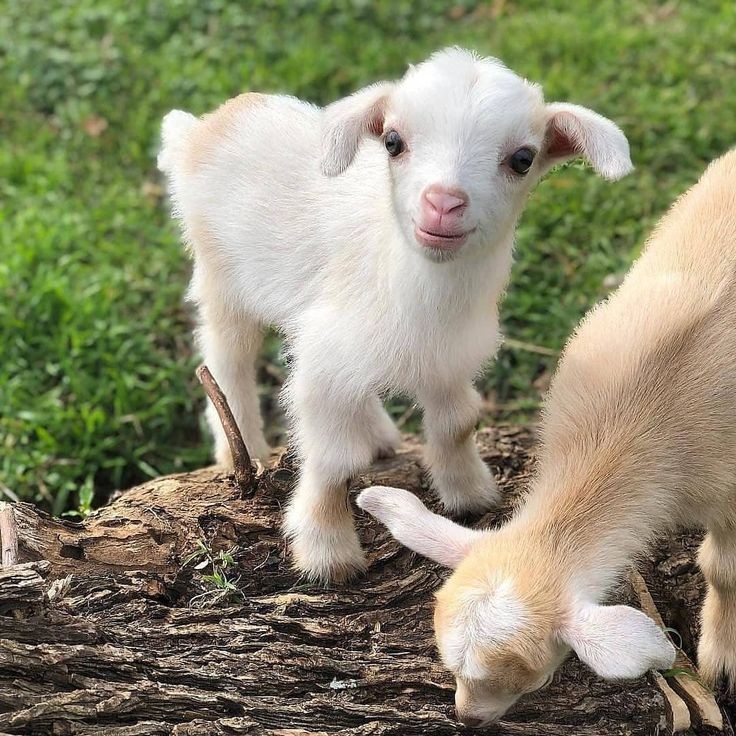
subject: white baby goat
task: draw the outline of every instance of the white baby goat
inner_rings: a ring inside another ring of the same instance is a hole
[[[708,583],[698,655],[700,673],[711,685],[724,674],[736,690],[736,150],[711,165],[702,178],[665,216],[619,290],[586,317],[566,347],[546,402],[537,472],[525,504],[508,524],[493,532],[472,531],[429,512],[413,494],[395,489],[370,488],[360,495],[357,503],[383,521],[400,541],[417,551],[456,570],[438,594],[435,616],[437,643],[444,662],[456,674],[458,716],[476,726],[501,716],[521,695],[544,685],[571,648],[602,677],[614,679],[638,676],[650,668],[670,667],[675,653],[671,644],[648,617],[631,607],[600,605],[621,574],[654,536],[679,525],[702,525],[709,530],[698,558]]]
[[[515,225],[531,187],[553,164],[573,156],[585,156],[600,175],[615,180],[631,170],[627,139],[612,122],[580,106],[544,103],[541,90],[495,60],[448,48],[408,71],[401,81],[376,83],[323,109],[290,97],[244,93],[201,119],[177,110],[165,116],[159,167],[168,175],[173,206],[195,260],[190,294],[200,310],[199,344],[205,360],[225,392],[251,454],[262,459],[268,454],[258,403],[254,363],[265,325],[275,325],[287,336],[292,372],[286,391],[296,445],[303,462],[300,478],[287,512],[285,525],[298,569],[313,577],[340,579],[365,566],[355,529],[346,493],[347,481],[381,453],[391,453],[401,439],[380,401],[387,393],[402,392],[416,397],[425,412],[428,466],[445,507],[453,512],[485,510],[497,499],[492,477],[476,450],[472,436],[480,403],[472,381],[498,343],[497,305],[509,276]],[[219,463],[230,462],[226,439],[210,406],[209,415]]]

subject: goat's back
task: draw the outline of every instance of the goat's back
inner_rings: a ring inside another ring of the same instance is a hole
[[[683,493],[683,503],[705,503],[726,497],[732,499],[736,489],[736,150],[713,163],[695,186],[675,203],[652,235],[644,251],[617,292],[589,313],[568,343],[550,391],[546,407],[547,419],[543,439],[546,454],[578,458],[579,463],[604,454],[612,458],[629,457],[633,474],[641,482]]]
[[[330,180],[320,172],[322,109],[292,97],[246,92],[200,118],[175,110],[164,118],[159,166],[168,176],[174,213],[182,223],[185,238],[195,258],[195,272],[190,295],[198,302],[222,301],[265,322],[283,327],[299,319],[323,286],[328,263],[337,258],[349,274],[357,269],[363,254],[375,251],[385,233],[379,225],[386,222],[386,196],[387,181],[385,156],[376,142],[368,142],[358,154],[355,164],[341,176]]]

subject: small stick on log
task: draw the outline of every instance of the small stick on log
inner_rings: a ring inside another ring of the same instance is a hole
[[[697,726],[710,727],[719,731],[724,731],[723,716],[712,692],[702,684],[698,676],[696,667],[686,654],[677,646],[677,653],[674,668],[675,674],[671,675],[664,674],[671,682],[672,687],[689,708],[692,722]],[[629,577],[633,588],[639,600],[642,610],[659,626],[664,629],[665,624],[656,606],[644,579],[638,571],[632,570]]]
[[[689,709],[684,701],[669,685],[664,677],[659,672],[655,671],[652,674],[655,683],[665,699],[667,723],[669,730],[671,734],[679,734],[687,731],[692,727],[691,718]]]
[[[502,344],[503,345],[511,349],[515,349],[538,354],[551,357],[559,357],[559,351],[530,343],[509,338],[505,338]]]
[[[232,456],[235,480],[243,492],[252,488],[255,474],[248,451],[228,403],[225,395],[206,365],[201,365],[196,369],[196,374],[207,395],[212,402],[217,412],[227,438]]]
[[[6,502],[0,502],[0,538],[2,545],[1,561],[3,566],[11,566],[17,564],[18,558],[18,530],[13,510],[12,505]]]

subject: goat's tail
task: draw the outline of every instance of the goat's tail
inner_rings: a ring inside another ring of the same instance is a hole
[[[157,160],[159,170],[170,175],[179,158],[191,131],[198,120],[194,115],[180,110],[173,110],[164,116],[161,129],[161,148]]]

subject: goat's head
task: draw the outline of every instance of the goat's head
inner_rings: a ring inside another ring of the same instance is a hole
[[[575,570],[563,564],[557,539],[546,544],[516,528],[513,521],[501,530],[485,532],[468,529],[429,511],[413,494],[394,488],[371,487],[360,494],[358,504],[385,524],[399,541],[417,552],[455,570],[437,594],[434,621],[436,639],[441,658],[456,678],[456,709],[459,719],[469,726],[482,726],[502,716],[521,696],[545,686],[571,650],[600,676],[610,680],[638,677],[651,668],[670,668],[674,659],[674,649],[661,630],[642,612],[624,605],[606,606],[584,599],[583,588],[576,586]]]
[[[545,104],[540,87],[519,77],[496,59],[479,57],[463,49],[451,48],[437,52],[426,61],[410,69],[400,81],[377,83],[327,107],[324,119],[322,169],[327,176],[339,175],[353,162],[363,138],[377,139],[385,150],[397,218],[407,241],[432,260],[450,260],[466,245],[486,246],[510,235],[531,188],[552,165],[575,156],[586,157],[600,176],[615,180],[632,170],[627,139],[613,122],[585,108],[568,104]]]

